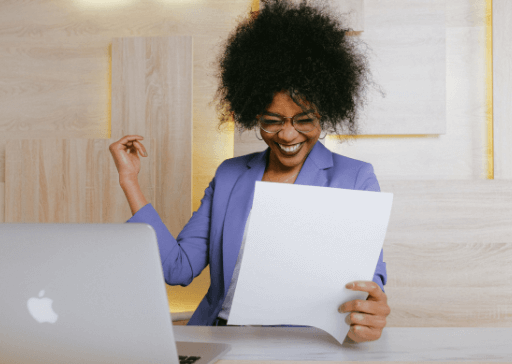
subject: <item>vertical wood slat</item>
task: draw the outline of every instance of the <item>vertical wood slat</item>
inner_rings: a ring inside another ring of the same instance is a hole
[[[176,237],[191,216],[192,148],[192,36],[175,36],[175,37],[131,38],[119,38],[113,40],[112,49],[112,133],[111,140],[115,141],[126,135],[140,135],[144,137],[143,143],[149,154],[149,158],[142,158],[138,182],[147,189],[153,188],[151,202],[170,231]],[[155,165],[147,163],[148,159]]]
[[[114,39],[112,46],[112,133],[111,140],[115,141],[128,134],[138,134],[144,137],[143,143],[150,155],[146,158],[142,157],[139,178],[141,189],[144,185],[148,191],[146,198],[151,203],[171,233],[176,237],[190,217],[192,208],[192,129],[193,41],[191,36],[175,36],[173,37],[131,38]],[[171,311],[194,311],[209,285],[209,273],[207,269],[187,287],[173,286],[166,286]]]
[[[492,9],[493,77],[493,115],[494,169],[494,179],[512,179],[512,156],[510,142],[512,135],[512,91],[512,23],[509,21],[512,16],[512,2],[508,0],[492,0]]]
[[[149,135],[156,140],[156,166],[155,195],[159,197],[154,202],[155,207],[173,235],[177,236],[189,219],[192,211],[192,81],[193,70],[192,49],[192,37],[183,37],[148,38],[146,42],[146,66],[147,76],[146,81],[147,115],[146,126],[149,130]]]

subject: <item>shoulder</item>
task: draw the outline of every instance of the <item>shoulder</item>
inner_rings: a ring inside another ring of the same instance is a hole
[[[266,150],[261,152],[257,152],[241,156],[227,159],[222,162],[217,169],[215,175],[215,179],[230,180],[236,180],[243,173],[253,166],[263,164],[265,163],[265,156]]]
[[[222,175],[227,173],[230,174],[239,171],[241,172],[247,169],[249,164],[252,159],[258,156],[262,152],[258,152],[236,157],[227,159],[222,162],[217,169],[216,175]]]
[[[352,158],[336,153],[332,152],[333,168],[337,170],[354,170],[356,171],[366,166],[371,166],[371,164],[367,162]]]
[[[349,180],[353,189],[358,190],[380,191],[380,187],[377,180],[372,163],[367,162],[345,156],[337,153],[331,152],[333,161],[332,170],[330,174],[333,181],[339,180],[343,180],[345,185]]]

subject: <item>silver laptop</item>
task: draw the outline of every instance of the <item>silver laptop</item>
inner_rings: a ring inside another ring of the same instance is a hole
[[[139,223],[124,224],[0,224],[0,363],[179,363],[155,233],[151,225]],[[212,363],[229,350],[229,345],[208,343],[180,343],[179,347],[189,351],[178,355],[201,357],[194,364]]]

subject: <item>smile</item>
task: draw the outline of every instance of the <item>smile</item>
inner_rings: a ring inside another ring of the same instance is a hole
[[[277,143],[282,151],[289,153],[293,153],[297,151],[304,143],[305,142],[301,142],[291,146],[284,146],[278,143]]]

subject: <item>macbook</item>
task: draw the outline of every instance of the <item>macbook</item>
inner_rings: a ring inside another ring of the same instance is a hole
[[[155,232],[150,225],[141,223],[119,224],[18,224],[6,223],[0,226],[0,363],[179,363],[178,355],[191,357],[182,362],[200,364],[213,363],[229,350],[229,345],[208,343],[178,343],[187,353],[177,353]]]

